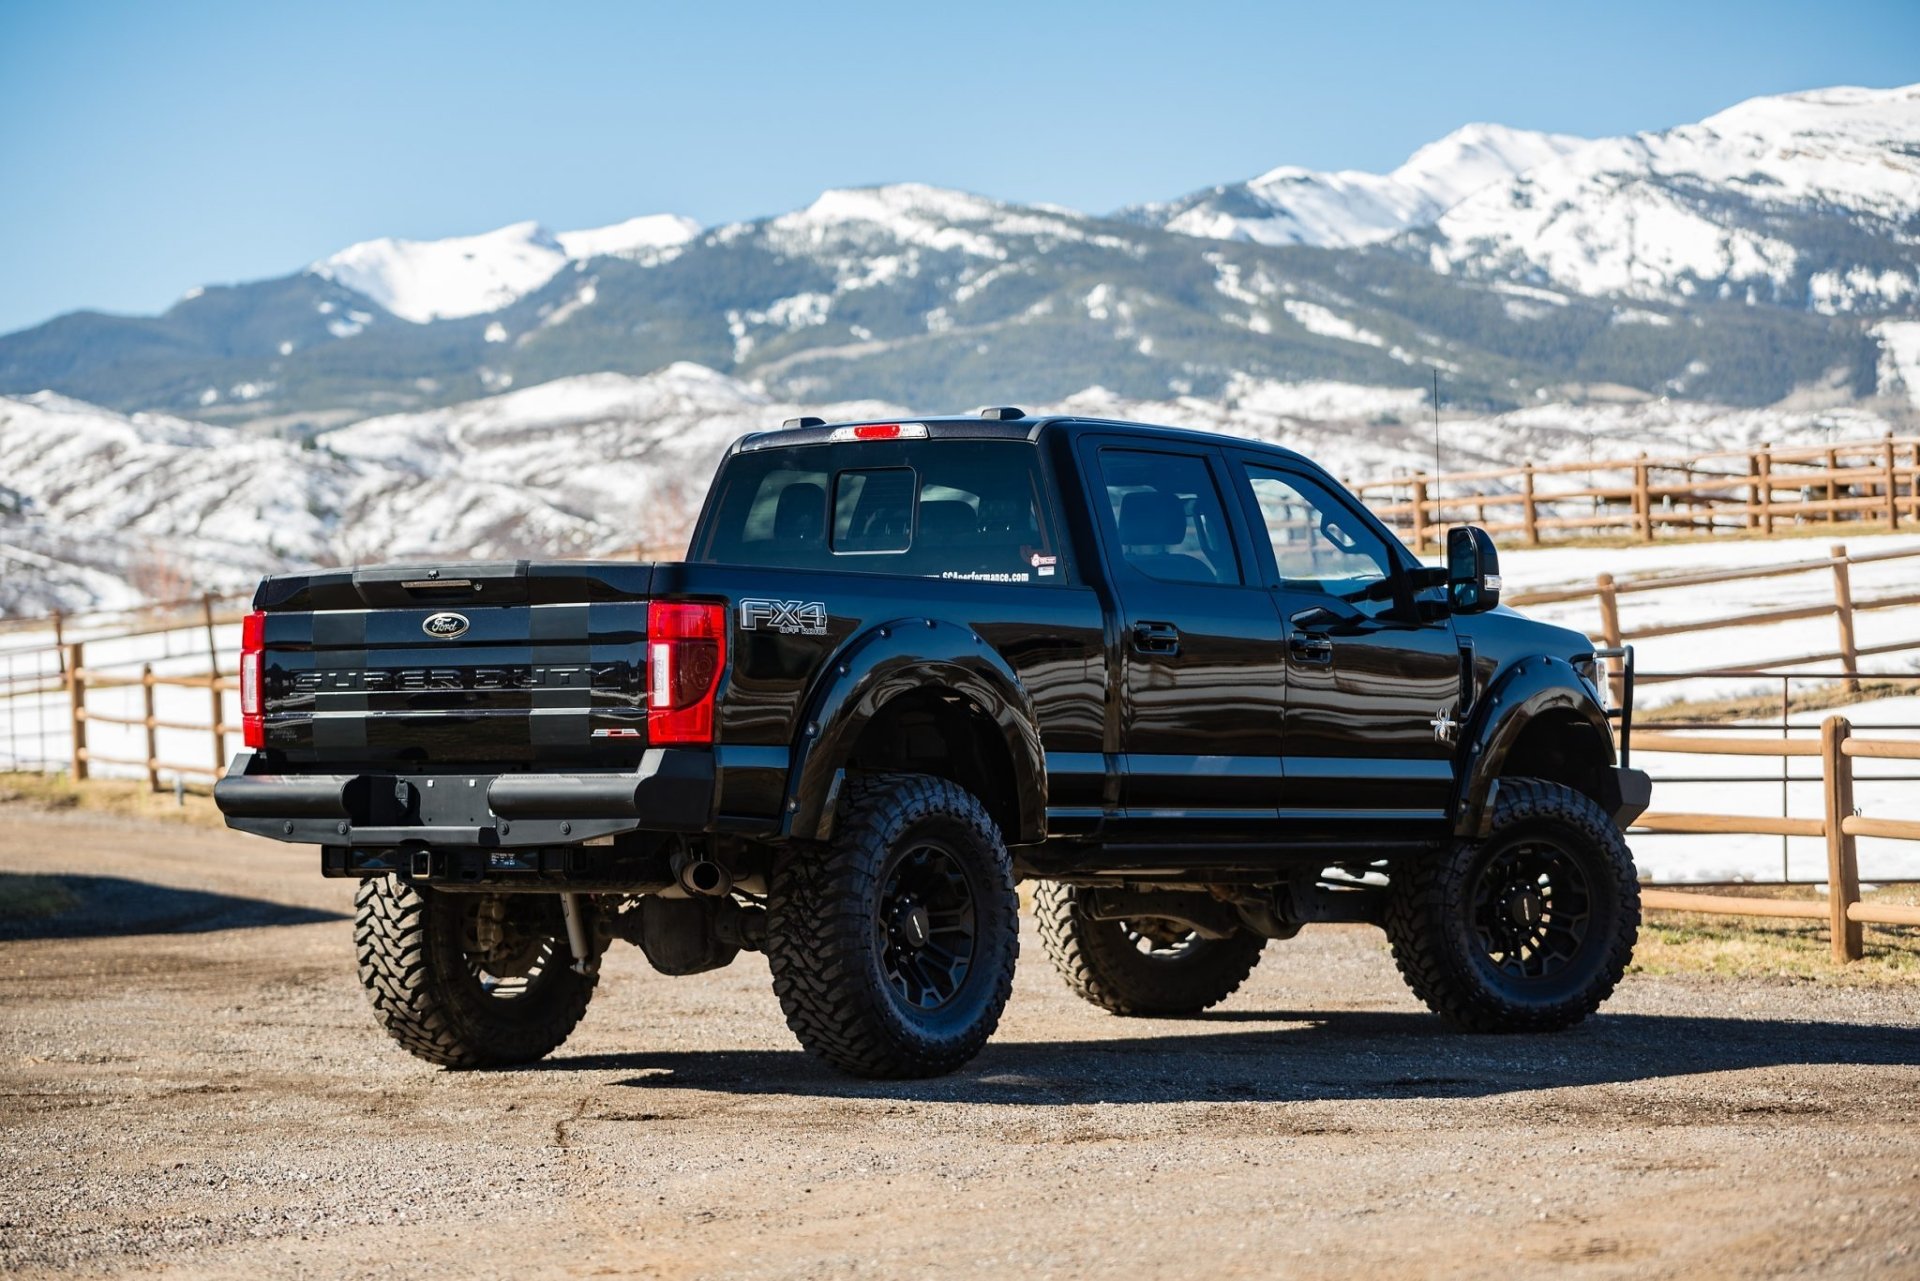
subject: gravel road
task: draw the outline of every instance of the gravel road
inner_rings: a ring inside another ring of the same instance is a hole
[[[783,1027],[759,957],[691,980],[659,977],[621,946],[582,1028],[554,1059],[532,1070],[458,1075],[415,1063],[378,1032],[352,972],[348,886],[321,881],[312,853],[221,832],[29,811],[7,807],[0,871],[96,878],[77,913],[0,941],[0,1271],[12,1275],[682,1277],[1131,1276],[1920,1275],[1920,989],[1632,976],[1601,1018],[1553,1038],[1468,1038],[1447,1032],[1405,994],[1377,931],[1327,927],[1271,947],[1249,986],[1212,1016],[1178,1021],[1119,1021],[1075,1000],[1052,973],[1030,931],[1013,999],[994,1044],[962,1074],[926,1083],[855,1083],[802,1056]]]

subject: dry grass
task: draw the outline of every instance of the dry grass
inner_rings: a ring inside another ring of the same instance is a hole
[[[75,783],[64,774],[0,773],[0,806],[16,806],[46,812],[63,811],[93,813],[212,828],[224,827],[224,819],[215,807],[206,784],[188,785],[180,805],[171,790],[160,793],[151,792],[142,780],[107,779]]]
[[[1654,975],[1697,975],[1732,978],[1763,978],[1842,985],[1908,985],[1920,980],[1920,929],[1869,925],[1865,927],[1865,958],[1845,965],[1833,962],[1828,927],[1820,921],[1730,916],[1658,911],[1645,915],[1632,972]],[[1716,889],[1715,893],[1752,897],[1797,898],[1823,902],[1825,898],[1804,887],[1745,886],[1738,889]],[[1903,886],[1863,893],[1864,900],[1906,905],[1920,904],[1920,887]]]

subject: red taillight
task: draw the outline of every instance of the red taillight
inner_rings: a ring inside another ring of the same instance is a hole
[[[713,604],[654,601],[648,607],[648,737],[651,745],[710,744],[713,740],[715,695],[725,660],[725,606]]]
[[[927,439],[927,429],[924,423],[874,423],[835,428],[829,435],[829,440],[835,442],[909,439]]]
[[[244,745],[251,748],[264,748],[263,652],[264,648],[264,614],[256,610],[245,617],[242,629],[242,648],[239,671],[239,687]]]

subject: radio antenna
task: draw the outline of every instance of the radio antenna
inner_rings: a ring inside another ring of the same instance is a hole
[[[1437,479],[1441,472],[1441,449],[1440,422],[1438,412],[1438,368],[1432,367],[1432,407],[1434,438],[1434,473]]]

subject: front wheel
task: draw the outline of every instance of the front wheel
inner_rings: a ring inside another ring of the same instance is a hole
[[[1441,854],[1392,870],[1385,924],[1396,963],[1412,990],[1434,1011],[1462,1029],[1477,1032],[1555,1031],[1580,1022],[1612,994],[1631,959],[1640,918],[1639,889],[1630,852],[1613,821],[1593,800],[1565,786],[1534,779],[1505,779],[1500,783],[1488,836],[1480,841],[1457,841]]]
[[[791,1029],[807,1049],[853,1075],[877,1078],[925,1077],[950,1072],[975,1057],[993,1031],[1010,994],[1018,946],[1017,905],[1009,857],[997,827],[976,798],[952,782],[921,775],[889,775],[861,782],[830,843],[783,849],[775,863],[769,899],[768,952],[775,990]]]
[[[391,876],[364,880],[356,893],[355,940],[360,979],[390,1037],[418,1058],[452,1068],[501,1067],[540,1059],[564,1042],[582,1017],[597,983],[597,974],[574,971],[557,895],[444,892],[413,885]]]

